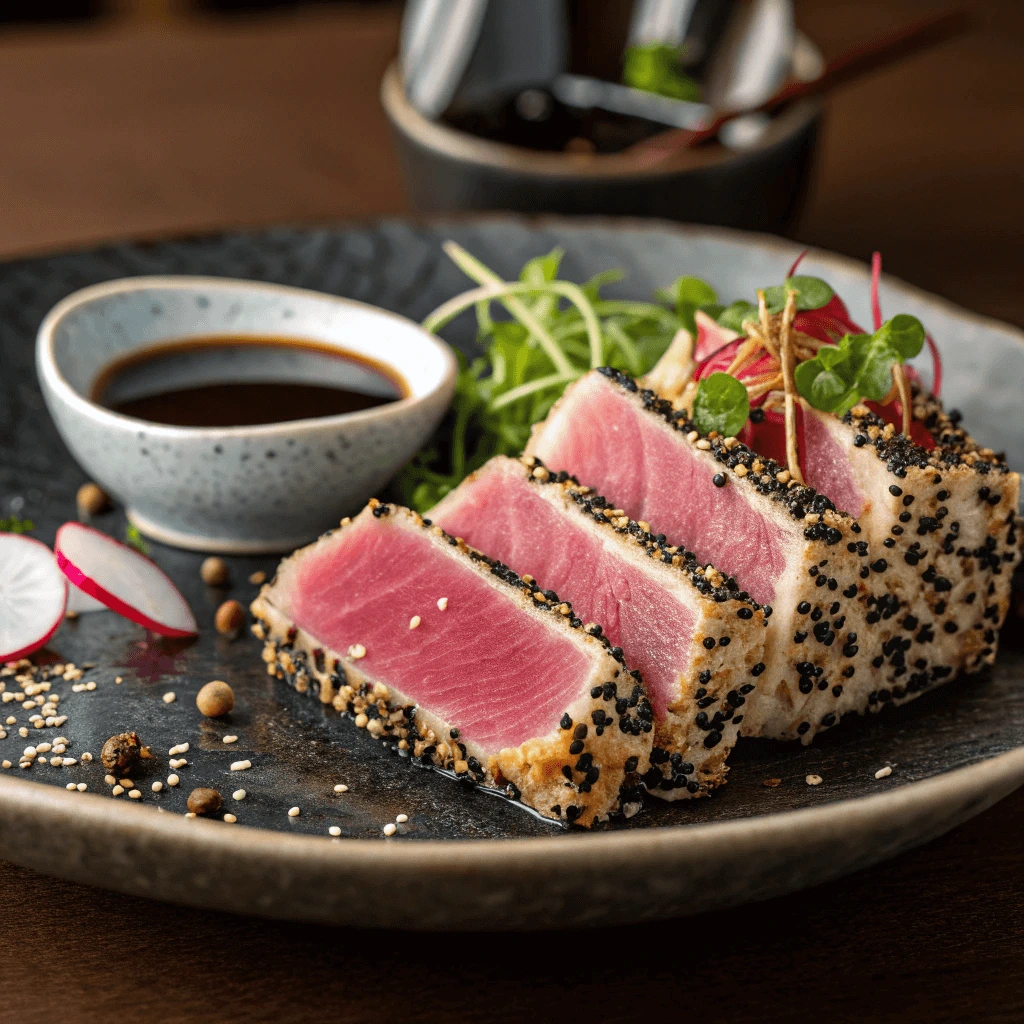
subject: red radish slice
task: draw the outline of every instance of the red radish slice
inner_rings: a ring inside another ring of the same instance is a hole
[[[56,631],[62,621],[66,609],[68,586],[50,549],[39,541],[19,534],[0,533],[0,662],[16,660],[42,647]]]
[[[98,611],[105,611],[109,610],[106,605],[69,582],[69,587],[67,607],[67,611],[82,614]]]
[[[90,527],[77,522],[68,522],[58,530],[55,545],[58,564],[71,582],[112,610],[156,633],[171,637],[191,636],[198,632],[197,623],[185,599],[168,577],[150,560],[132,548]]]

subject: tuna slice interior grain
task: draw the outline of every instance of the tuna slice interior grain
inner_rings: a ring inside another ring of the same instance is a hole
[[[883,566],[872,560],[858,524],[813,489],[796,485],[785,470],[731,438],[702,438],[684,415],[616,371],[592,371],[570,388],[535,431],[527,450],[553,470],[570,472],[672,544],[680,544],[733,577],[752,598],[772,609],[766,635],[765,676],[749,703],[740,733],[809,741],[817,731],[832,727],[844,712],[865,710],[872,687],[871,628],[863,618],[869,578]]]
[[[286,559],[252,606],[269,671],[355,717],[356,724],[404,754],[483,786],[499,789],[549,817],[588,826],[620,810],[628,816],[639,808],[642,771],[652,748],[653,714],[638,673],[631,673],[606,639],[589,635],[575,616],[562,614],[557,599],[454,540],[407,509],[372,502],[358,517]]]
[[[552,475],[538,459],[525,455],[520,461],[498,456],[468,478],[428,515],[444,529],[558,593],[594,631],[601,631],[643,675],[655,713],[655,748],[643,779],[649,791],[669,800],[704,794],[724,781],[727,756],[735,742],[749,696],[763,670],[765,620],[762,610],[716,569],[699,565],[691,553],[659,542],[641,525],[625,517],[621,510],[564,474]]]

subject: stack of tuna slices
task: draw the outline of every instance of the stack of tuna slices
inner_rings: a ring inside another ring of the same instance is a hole
[[[705,795],[725,781],[727,755],[739,735],[809,740],[845,715],[904,702],[964,671],[974,672],[993,661],[1020,546],[1015,518],[1020,480],[1001,459],[972,440],[936,399],[915,387],[913,414],[936,442],[926,450],[861,405],[841,419],[803,407],[803,486],[781,466],[731,437],[701,436],[684,412],[616,371],[601,369],[578,380],[537,428],[522,459],[494,458],[425,517],[374,500],[359,516],[288,558],[252,605],[269,672],[341,711],[401,755],[521,801],[547,817],[586,826],[640,810],[645,792],[669,800]]]

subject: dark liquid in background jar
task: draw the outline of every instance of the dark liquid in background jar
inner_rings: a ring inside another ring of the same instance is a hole
[[[393,368],[334,346],[301,339],[217,335],[160,343],[132,353],[106,367],[93,386],[91,400],[117,413],[152,422],[183,427],[225,427],[259,425],[344,414],[381,406],[408,396],[408,387]],[[300,379],[288,380],[289,371]]]

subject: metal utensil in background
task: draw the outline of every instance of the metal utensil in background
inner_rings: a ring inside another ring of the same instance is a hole
[[[465,109],[492,102],[495,98],[549,85],[566,67],[568,47],[564,0],[409,0],[402,22],[401,63],[407,96],[415,109],[435,120],[450,108]]]

